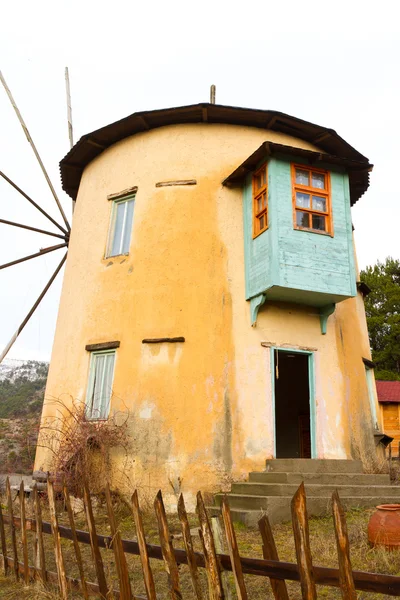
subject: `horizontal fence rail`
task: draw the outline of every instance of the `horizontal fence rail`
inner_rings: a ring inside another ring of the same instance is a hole
[[[107,510],[113,536],[100,535],[96,531],[89,491],[85,491],[84,502],[88,531],[75,529],[68,491],[64,485],[64,495],[71,527],[56,523],[53,483],[48,481],[49,495],[44,501],[49,503],[52,522],[42,521],[39,496],[35,487],[33,491],[35,518],[25,518],[25,499],[23,482],[19,491],[20,517],[14,513],[10,487],[7,480],[7,507],[0,510],[1,561],[5,575],[13,573],[16,579],[24,579],[26,584],[36,579],[58,585],[63,599],[68,597],[68,589],[80,591],[86,599],[91,595],[128,599],[156,598],[153,578],[149,559],[164,561],[171,598],[181,598],[178,567],[182,564],[188,565],[196,598],[203,600],[204,596],[198,578],[198,568],[207,570],[210,598],[222,598],[230,596],[224,572],[233,572],[237,598],[248,600],[243,574],[269,578],[274,598],[281,600],[289,599],[285,581],[296,581],[301,583],[302,598],[309,600],[316,597],[316,585],[340,588],[343,598],[356,599],[356,590],[379,593],[389,596],[400,596],[400,577],[351,570],[349,543],[344,513],[337,491],[332,496],[333,514],[339,561],[339,569],[313,565],[309,540],[305,490],[302,483],[292,500],[292,517],[297,559],[297,564],[279,561],[270,523],[266,514],[259,520],[259,527],[263,543],[263,559],[240,556],[227,498],[223,502],[222,513],[229,555],[216,550],[219,544],[205,509],[201,493],[197,494],[197,512],[200,524],[199,535],[203,548],[203,553],[194,550],[182,494],[179,499],[178,509],[185,549],[173,548],[161,493],[157,494],[155,506],[161,545],[148,544],[145,539],[137,493],[132,496],[132,512],[135,522],[138,540],[121,539],[112,508],[110,490],[106,490]],[[125,554],[140,556],[147,596],[132,594]],[[99,548],[104,548],[114,552],[120,590],[108,588]],[[69,577],[65,572],[60,539],[66,539],[73,542],[81,579]],[[91,545],[98,582],[86,582],[79,544]],[[57,573],[45,569],[42,534],[53,536]],[[28,564],[27,532],[35,533],[36,565]],[[21,532],[23,562],[18,561],[16,530]],[[10,533],[12,556],[6,550],[6,526]]]

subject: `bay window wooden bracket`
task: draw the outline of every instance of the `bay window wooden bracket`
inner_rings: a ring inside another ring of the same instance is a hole
[[[321,332],[322,335],[325,335],[327,331],[327,322],[330,315],[334,313],[336,305],[334,304],[330,304],[320,308],[319,311],[320,320]]]
[[[251,322],[251,326],[255,328],[256,324],[259,308],[265,303],[266,299],[266,294],[260,294],[250,299],[250,304]]]

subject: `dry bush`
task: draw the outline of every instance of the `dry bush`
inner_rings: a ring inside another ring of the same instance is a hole
[[[99,494],[104,490],[106,483],[111,483],[112,465],[112,452],[117,451],[128,456],[130,448],[130,438],[128,430],[129,412],[117,412],[109,416],[107,420],[88,420],[85,415],[85,403],[75,400],[70,407],[60,400],[55,400],[58,416],[51,418],[47,418],[41,427],[39,445],[52,452],[51,469],[57,476],[64,477],[67,485],[73,495],[81,497],[83,492],[82,483],[86,479],[93,494]]]
[[[381,456],[377,454],[371,455],[372,454],[367,454],[362,457],[363,467],[364,473],[371,474],[385,474],[389,473],[388,462],[385,455]]]

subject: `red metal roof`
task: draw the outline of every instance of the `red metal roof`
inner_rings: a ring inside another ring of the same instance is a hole
[[[378,398],[379,402],[389,402],[400,403],[400,381],[376,381],[376,385]]]

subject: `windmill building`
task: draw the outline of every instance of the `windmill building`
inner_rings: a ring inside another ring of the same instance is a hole
[[[86,419],[102,420],[119,411],[128,413],[133,442],[130,480],[153,490],[178,488],[190,495],[198,489],[215,491],[246,478],[250,471],[264,471],[266,459],[322,459],[361,460],[366,465],[375,464],[381,427],[363,301],[364,288],[359,285],[352,231],[351,208],[369,187],[370,162],[334,131],[279,112],[202,104],[137,113],[82,137],[60,163],[63,188],[76,202],[56,331],[45,398],[78,399],[86,403]],[[34,468],[47,470],[51,456],[39,447]],[[54,404],[45,400],[43,419],[54,417]]]

